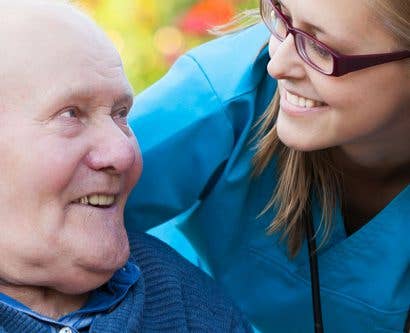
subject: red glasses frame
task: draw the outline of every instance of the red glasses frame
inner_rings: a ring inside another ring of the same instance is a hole
[[[341,76],[351,72],[386,63],[401,60],[410,57],[410,51],[406,50],[389,53],[372,54],[362,55],[344,55],[334,50],[318,40],[313,36],[308,33],[293,27],[289,20],[274,3],[274,0],[260,0],[260,13],[263,20],[270,32],[281,41],[283,40],[270,25],[269,18],[271,14],[264,11],[265,5],[271,6],[276,15],[282,19],[285,23],[287,37],[290,33],[293,35],[295,43],[295,47],[300,57],[313,68],[326,75],[333,76]],[[333,59],[333,70],[330,74],[324,71],[306,58],[300,45],[296,42],[299,38],[296,36],[299,34],[314,41],[322,48],[329,52]]]

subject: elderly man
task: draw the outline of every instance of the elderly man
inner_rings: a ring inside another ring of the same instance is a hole
[[[0,0],[0,39],[1,43],[0,80],[0,145],[1,161],[0,184],[0,332],[247,332],[251,329],[238,312],[220,293],[211,280],[162,243],[146,235],[127,235],[123,223],[123,210],[127,196],[141,173],[142,164],[135,137],[127,125],[127,115],[133,100],[133,93],[124,74],[120,57],[104,34],[86,16],[70,5],[43,0]]]

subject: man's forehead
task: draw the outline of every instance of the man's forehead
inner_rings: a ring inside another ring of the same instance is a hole
[[[107,89],[114,83],[123,88],[127,85],[121,83],[126,81],[123,71],[121,60],[113,45],[99,28],[87,17],[76,9],[69,12],[64,8],[65,4],[53,1],[43,0],[16,0],[16,5],[11,5],[9,1],[0,0],[0,41],[3,45],[0,49],[0,79],[0,91],[1,97],[27,95],[29,91],[34,95],[44,90],[51,91],[53,86],[60,88],[71,86],[72,82],[80,80],[86,85],[98,85]],[[30,10],[26,9],[13,18],[12,11],[19,11],[19,6],[29,4]],[[5,11],[1,9],[8,7]]]
[[[126,80],[117,81],[109,82],[105,85],[90,85],[85,82],[77,82],[63,86],[56,86],[48,91],[46,98],[49,101],[55,100],[56,104],[66,104],[74,101],[79,104],[84,105],[91,106],[95,103],[100,105],[105,104],[110,107],[114,107],[122,105],[131,105],[133,102],[133,90]]]
[[[14,1],[6,0],[0,0],[0,7],[4,10],[12,10],[24,8],[29,10],[34,9],[44,8],[46,6],[57,8],[76,8],[74,4],[72,4],[70,0],[12,0]]]
[[[29,44],[33,44],[37,41],[42,39],[47,40],[46,36],[52,37],[57,35],[61,35],[60,39],[64,40],[64,34],[69,35],[77,34],[75,38],[84,38],[93,39],[97,38],[104,39],[105,35],[92,19],[75,6],[66,1],[62,0],[0,0],[0,40],[10,42],[14,40],[20,41],[24,41]],[[56,36],[58,41],[60,36]],[[9,35],[9,40],[6,39]]]
[[[73,5],[66,1],[52,0],[0,0],[0,9],[1,15],[0,24],[0,28],[13,28],[24,27],[26,23],[33,27],[34,20],[37,24],[41,24],[47,17],[51,20],[54,16],[60,20],[63,15],[73,17],[81,15],[81,12]]]
[[[88,54],[90,61],[100,53],[101,57],[111,57],[116,64],[121,62],[117,53],[111,42],[92,20],[73,6],[69,6],[69,10],[64,2],[44,0],[0,0],[0,42],[2,46],[0,52],[3,65],[10,65],[19,61],[19,68],[27,62],[33,63],[41,61],[41,57],[53,56],[58,63],[58,57],[71,52],[77,48],[78,55],[86,56]]]

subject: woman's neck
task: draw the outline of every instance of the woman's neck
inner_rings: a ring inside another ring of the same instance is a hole
[[[342,192],[342,209],[347,233],[352,234],[368,222],[393,200],[410,182],[410,149],[397,149],[394,155],[390,150],[388,155],[384,152],[372,152],[369,146],[368,150],[359,152],[357,149],[352,149],[338,148],[333,150],[333,157],[336,167],[341,170],[343,187]]]
[[[333,149],[333,155],[337,168],[339,165],[345,174],[370,180],[385,182],[386,181],[409,178],[410,172],[410,148],[408,142],[404,142],[401,144],[392,146],[388,143],[375,145],[348,145]]]
[[[32,310],[40,314],[50,318],[57,319],[65,315],[81,308],[86,303],[89,294],[73,295],[65,294],[55,290],[43,287],[27,286],[16,286],[1,282],[0,283],[0,292],[16,300],[30,308]]]

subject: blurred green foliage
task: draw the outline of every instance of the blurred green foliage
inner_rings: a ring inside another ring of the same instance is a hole
[[[127,75],[136,93],[140,91],[160,78],[180,54],[193,47],[212,38],[209,34],[190,31],[181,23],[189,17],[191,23],[212,16],[216,16],[220,10],[220,14],[216,19],[218,23],[224,23],[232,17],[233,13],[238,13],[244,9],[257,8],[258,0],[112,0],[76,0],[77,4],[88,12],[107,33],[114,42],[122,57]],[[233,11],[232,15],[227,11],[230,7]]]

